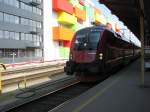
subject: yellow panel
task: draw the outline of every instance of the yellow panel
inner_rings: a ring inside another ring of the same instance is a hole
[[[59,13],[58,14],[58,22],[64,24],[72,25],[77,23],[77,18],[76,17],[65,12],[61,12]]]
[[[100,23],[100,14],[96,12],[95,13],[95,21],[96,23]]]
[[[60,27],[60,40],[70,40],[71,41],[73,37],[74,33],[74,31],[70,29],[62,27]]]

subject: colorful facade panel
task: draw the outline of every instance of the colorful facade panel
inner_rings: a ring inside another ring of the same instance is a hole
[[[86,19],[86,11],[84,10],[82,10],[77,7],[74,8],[75,15],[77,18],[83,21],[87,20]]]
[[[61,58],[64,58],[68,59],[69,55],[69,53],[70,49],[65,47],[60,47],[59,49],[59,53]]]
[[[64,47],[68,47],[68,49],[71,45],[71,41],[63,41],[63,43]]]
[[[77,18],[73,15],[71,15],[65,12],[62,12],[58,13],[58,18],[57,19],[59,23],[68,25],[72,25],[77,23]]]
[[[53,40],[58,41],[71,41],[73,37],[74,33],[74,31],[70,29],[63,27],[53,27]]]
[[[70,14],[73,14],[73,5],[72,4],[67,1],[69,0],[52,0],[52,4],[54,12],[55,11],[63,11]]]

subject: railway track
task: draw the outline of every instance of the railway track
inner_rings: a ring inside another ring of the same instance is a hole
[[[63,86],[52,91],[47,94],[44,95],[27,103],[21,105],[17,107],[12,108],[7,111],[4,112],[46,112],[52,109],[69,100],[77,96],[86,91],[95,85],[96,85],[96,83],[86,84],[87,83],[82,83],[76,80],[73,81],[73,80],[68,83],[63,85]]]

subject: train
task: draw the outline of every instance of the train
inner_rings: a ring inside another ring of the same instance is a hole
[[[137,46],[132,42],[128,42],[123,39],[124,37],[110,29],[105,26],[94,26],[81,29],[76,32],[72,40],[70,50],[69,59],[66,63],[64,69],[67,75],[71,75],[75,74],[75,76],[82,77],[91,77],[89,78],[96,77],[96,79],[97,79],[103,76],[117,67],[121,65],[126,65],[131,61],[139,57],[140,53],[140,48]]]

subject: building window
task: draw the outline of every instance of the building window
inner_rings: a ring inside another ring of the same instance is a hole
[[[5,22],[9,22],[9,15],[5,13],[4,14],[4,20]]]
[[[19,1],[18,0],[3,0],[4,3],[8,4],[8,5],[14,6],[14,7],[19,8]],[[2,1],[2,0],[1,0]]]
[[[4,31],[4,37],[5,39],[9,39],[9,32],[8,31]]]
[[[15,38],[15,33],[14,32],[10,32],[10,36],[9,34],[10,37],[9,38],[14,40]]]
[[[3,21],[3,14],[4,13],[0,12],[0,21]]]
[[[29,20],[24,18],[21,18],[21,24],[25,25],[29,25]]]
[[[17,16],[11,15],[4,13],[4,21],[7,22],[12,23],[19,24],[19,17]]]
[[[15,33],[15,38],[13,39],[18,40],[19,40],[19,33]]]
[[[3,32],[4,31],[0,30],[0,39],[3,38]]]
[[[21,33],[21,40],[25,40],[25,34],[23,33]]]
[[[9,21],[10,23],[14,23],[15,19],[15,16],[11,15],[9,15]]]

